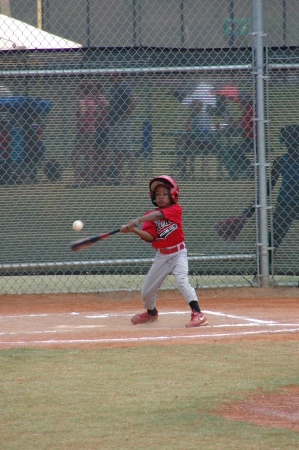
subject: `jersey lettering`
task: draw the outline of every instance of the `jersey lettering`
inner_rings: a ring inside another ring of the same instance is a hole
[[[177,224],[172,222],[171,221],[166,219],[167,220],[159,221],[155,221],[154,224],[156,229],[157,235],[157,240],[159,239],[163,239],[165,240],[167,236],[175,230],[177,229]]]

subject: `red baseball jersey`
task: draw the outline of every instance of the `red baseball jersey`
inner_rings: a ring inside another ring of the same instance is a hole
[[[157,208],[153,210],[145,212],[145,215],[157,210],[163,212],[164,218],[160,220],[156,220],[155,222],[142,222],[142,230],[147,232],[153,235],[155,239],[150,244],[155,248],[162,248],[171,247],[181,243],[184,241],[184,234],[182,228],[182,209],[181,205],[177,204],[173,204],[166,208]]]

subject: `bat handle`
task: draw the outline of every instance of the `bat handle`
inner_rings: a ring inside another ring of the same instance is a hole
[[[107,234],[111,235],[115,234],[119,232],[120,232],[120,228],[117,229],[112,231],[111,231]]]

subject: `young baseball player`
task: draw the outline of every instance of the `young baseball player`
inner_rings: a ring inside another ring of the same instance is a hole
[[[184,234],[182,228],[182,207],[178,204],[179,190],[178,185],[174,179],[166,175],[161,175],[151,180],[149,184],[151,201],[157,208],[147,212],[141,217],[130,221],[121,227],[121,232],[124,233],[132,232],[138,235],[141,239],[151,243],[156,252],[153,264],[146,277],[142,291],[142,298],[143,306],[147,311],[134,315],[131,319],[132,324],[140,324],[158,319],[158,311],[156,308],[156,292],[167,276],[171,273],[175,276],[177,287],[191,309],[191,320],[186,324],[186,328],[207,325],[208,321],[200,309],[195,289],[189,284],[188,275],[188,267],[187,252],[184,242]],[[138,228],[140,223],[142,223],[142,229]]]

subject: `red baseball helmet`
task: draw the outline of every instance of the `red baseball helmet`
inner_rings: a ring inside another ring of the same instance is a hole
[[[172,203],[177,203],[179,195],[179,188],[177,182],[171,177],[167,175],[161,175],[152,179],[151,179],[149,183],[150,195],[151,200],[154,205],[157,206],[156,202],[155,201],[155,190],[158,185],[162,185],[166,186],[169,190],[169,194],[171,202]]]

